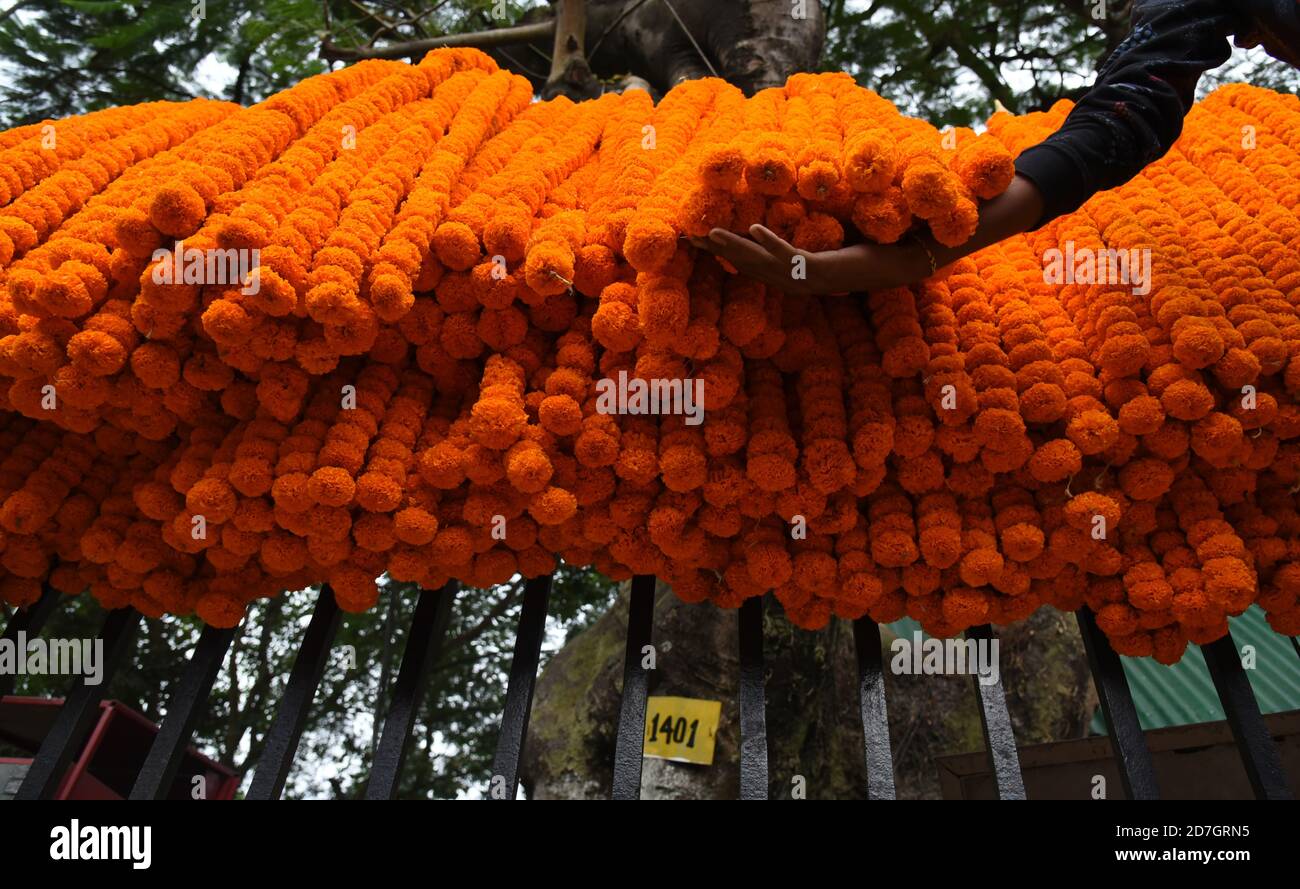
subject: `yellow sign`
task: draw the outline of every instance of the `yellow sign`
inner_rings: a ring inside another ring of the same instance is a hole
[[[647,702],[645,736],[643,752],[645,756],[683,762],[711,765],[714,757],[715,737],[720,716],[721,702],[668,696],[650,696]]]

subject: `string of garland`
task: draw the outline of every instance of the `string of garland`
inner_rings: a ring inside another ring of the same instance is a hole
[[[1135,180],[1036,232],[987,249],[916,287],[821,299],[794,298],[739,276],[682,237],[761,222],[806,251],[835,249],[853,234],[888,244],[921,227],[952,246],[974,233],[979,205],[1008,187],[1014,154],[1058,128],[1069,108],[990,119],[987,133],[937,131],[839,74],[802,74],[748,99],[719,79],[683,82],[655,106],[644,92],[533,104],[530,85],[474,50],[437,50],[417,65],[372,60],[310,79],[250,109],[218,102],[150,103],[0,134],[0,596],[12,606],[33,602],[45,585],[152,615],[195,612],[211,625],[233,626],[253,599],[327,580],[351,612],[375,605],[381,573],[434,588],[453,577],[474,588],[553,571],[559,558],[617,579],[655,573],[686,600],[730,608],[773,589],[793,623],[816,630],[833,616],[891,621],[910,614],[935,636],[1087,603],[1119,652],[1168,661],[1227,632],[1227,618],[1257,602],[1279,633],[1300,634],[1300,116],[1300,99],[1246,86],[1222,87],[1193,110],[1175,150]],[[703,381],[703,418],[604,412],[598,380]],[[1150,260],[1149,281],[1092,280],[1076,256],[1106,262],[1111,250]],[[203,257],[259,256],[248,280],[212,280],[212,266],[186,264],[175,242]],[[1068,251],[1071,276],[1044,274],[1051,251]]]

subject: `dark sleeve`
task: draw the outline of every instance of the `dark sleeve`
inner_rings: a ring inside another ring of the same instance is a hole
[[[1183,119],[1193,103],[1196,83],[1205,71],[1222,65],[1232,52],[1227,37],[1236,31],[1239,16],[1228,0],[1134,0],[1131,32],[1099,69],[1095,83],[1071,111],[1060,130],[1041,143],[1022,152],[1016,160],[1016,170],[1040,188],[1046,207],[1038,226],[1079,207],[1096,192],[1120,186],[1167,152],[1182,130]]]

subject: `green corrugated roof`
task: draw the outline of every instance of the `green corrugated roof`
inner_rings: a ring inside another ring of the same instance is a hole
[[[1142,726],[1148,730],[1171,726],[1224,720],[1225,716],[1199,646],[1189,645],[1184,657],[1174,666],[1165,666],[1149,658],[1121,657]],[[1231,634],[1239,652],[1248,644],[1255,648],[1255,668],[1246,672],[1262,712],[1269,713],[1300,709],[1300,657],[1290,638],[1274,632],[1257,606],[1253,606],[1240,616],[1230,619]],[[1099,711],[1094,716],[1090,728],[1097,734],[1107,733]]]
[[[1121,658],[1142,726],[1148,730],[1178,725],[1220,721],[1225,717],[1199,646],[1189,645],[1184,657],[1174,666],[1165,666],[1150,658]],[[1232,637],[1239,651],[1248,644],[1255,647],[1255,669],[1245,670],[1263,713],[1300,709],[1300,656],[1290,638],[1274,632],[1258,607],[1253,606],[1243,614],[1229,620]],[[909,638],[921,626],[909,617],[887,625],[895,635]],[[1106,728],[1099,709],[1089,727],[1094,734],[1106,734]]]

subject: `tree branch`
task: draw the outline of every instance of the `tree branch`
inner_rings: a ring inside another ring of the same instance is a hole
[[[241,693],[238,669],[238,661],[243,635],[242,631],[237,632],[233,640],[227,663],[227,685],[228,720],[223,733],[224,747],[222,754],[222,762],[235,767],[238,740],[242,733],[236,735],[235,730],[240,714],[239,700]]]
[[[618,15],[602,32],[592,46],[590,50],[589,55],[594,57],[603,41],[616,27],[622,23],[624,19],[633,13],[649,0],[636,0],[636,2],[625,5]]]
[[[282,596],[268,600],[263,610],[261,632],[256,646],[257,676],[246,695],[240,690],[239,695],[245,702],[240,713],[240,731],[230,742],[229,756],[233,762],[245,734],[250,736],[250,748],[240,765],[240,769],[249,762],[256,762],[260,754],[255,723],[265,711],[264,699],[271,688],[275,678],[269,659],[270,644],[274,629],[278,626],[283,604]],[[232,727],[236,721],[232,717]],[[265,741],[265,731],[261,740]]]
[[[1019,103],[1014,93],[1009,86],[1002,78],[998,70],[970,46],[956,22],[949,22],[942,32],[935,35],[939,42],[946,43],[954,52],[958,60],[980,80],[992,96],[1013,112],[1018,108]]]
[[[589,98],[599,94],[600,90],[585,54],[586,10],[586,0],[556,0],[555,37],[549,76],[541,94],[544,100],[563,94],[574,100]]]
[[[235,103],[243,105],[245,101],[245,95],[247,80],[251,70],[251,51],[242,56],[239,63],[237,76],[232,87],[232,99]]]
[[[0,23],[2,23],[11,17],[21,9],[34,4],[36,0],[20,0],[13,5],[0,13]]]
[[[378,691],[375,697],[374,717],[372,726],[370,751],[373,758],[380,739],[380,730],[384,723],[385,703],[388,696],[389,686],[395,649],[392,643],[400,605],[400,601],[396,591],[388,590],[388,605],[382,630],[382,646],[381,665]]]
[[[461,47],[488,48],[521,44],[551,36],[555,32],[556,23],[553,19],[537,23],[500,28],[477,32],[449,34],[427,39],[401,42],[378,47],[339,47],[327,39],[322,42],[319,56],[330,61],[355,61],[363,59],[400,59],[419,55],[432,49],[448,47]]]
[[[473,627],[447,640],[443,647],[444,652],[450,652],[476,639],[489,629],[498,617],[504,614],[515,602],[518,590],[513,588]]]

